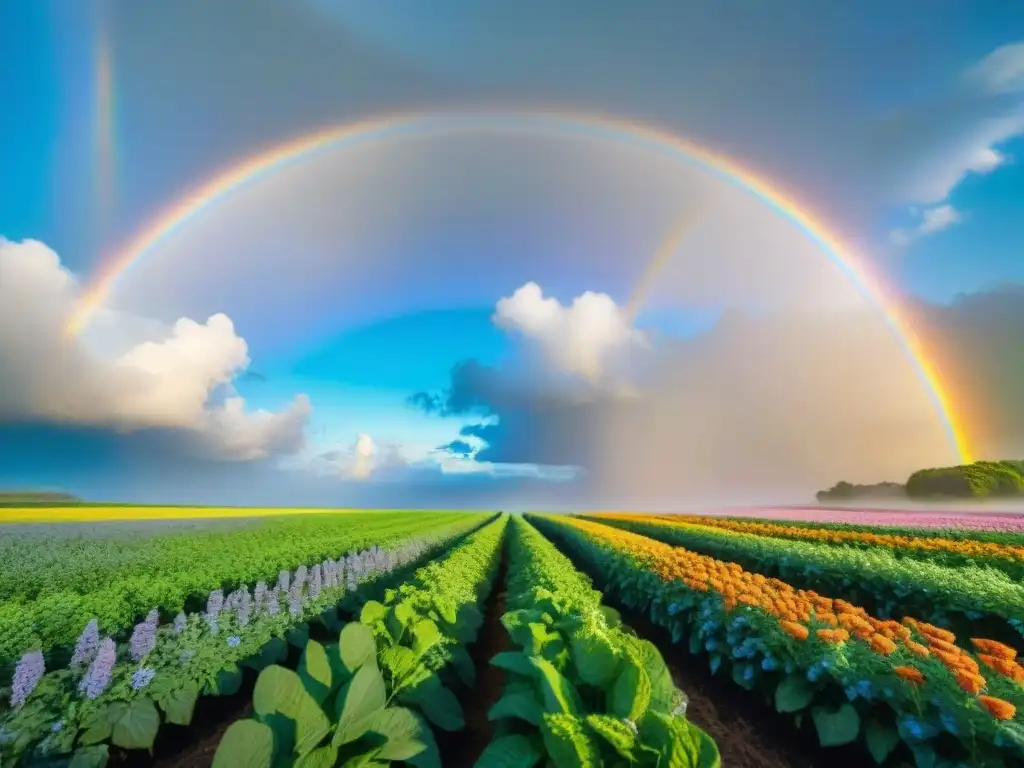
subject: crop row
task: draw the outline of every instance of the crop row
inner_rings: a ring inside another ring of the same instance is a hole
[[[503,516],[456,545],[448,554],[418,570],[410,580],[385,595],[383,602],[369,601],[363,605],[358,620],[342,626],[335,642],[307,641],[297,673],[276,664],[261,671],[253,695],[254,718],[235,722],[224,734],[214,759],[214,768],[281,765],[326,766],[337,765],[384,765],[398,760],[420,768],[441,768],[440,756],[431,726],[454,732],[466,725],[461,705],[446,681],[473,684],[474,669],[464,648],[476,638],[483,620],[482,605],[491,590],[498,566],[507,516]]]
[[[287,656],[289,645],[303,646],[308,639],[310,619],[329,627],[339,624],[337,605],[353,598],[362,583],[434,554],[486,520],[481,516],[463,516],[420,537],[392,535],[388,550],[377,547],[281,573],[273,587],[261,581],[251,590],[243,585],[225,596],[220,588],[210,592],[204,610],[187,614],[181,611],[173,622],[160,626],[159,612],[154,609],[134,629],[127,643],[117,643],[114,637],[102,637],[97,621],[91,620],[77,640],[69,667],[46,672],[44,656],[39,650],[25,654],[16,666],[9,696],[9,707],[0,718],[0,761],[75,752],[76,766],[103,765],[108,742],[126,749],[150,749],[163,722],[187,726],[200,693],[219,695],[236,693],[242,681],[242,667],[263,668]]]
[[[604,514],[595,516],[599,519],[656,519],[766,537],[863,548],[880,547],[896,551],[900,555],[915,557],[953,567],[968,565],[983,565],[1001,570],[1014,579],[1020,580],[1024,575],[1024,546],[997,543],[965,538],[954,539],[942,537],[880,531],[845,530],[816,526],[792,526],[787,523],[756,520],[742,520],[684,515],[656,516]]]
[[[274,577],[279,571],[337,556],[341,552],[388,545],[407,537],[422,526],[442,526],[466,520],[464,513],[389,513],[380,515],[347,513],[280,518],[252,528],[165,536],[157,539],[125,540],[64,539],[51,548],[45,540],[2,537],[5,586],[0,611],[0,673],[9,673],[14,662],[26,649],[43,649],[50,667],[66,664],[78,633],[89,620],[96,617],[101,631],[119,637],[156,606],[165,620],[182,610],[199,610],[211,590],[228,590]],[[23,577],[23,586],[10,586]]]
[[[779,578],[798,588],[817,589],[863,606],[879,618],[898,618],[906,613],[961,634],[981,632],[1016,647],[1024,647],[1024,584],[993,568],[965,565],[951,568],[927,561],[899,556],[899,552],[884,547],[860,548],[775,538],[652,517],[636,516],[601,516],[593,519],[736,564],[765,576]]]
[[[721,759],[712,738],[685,719],[686,698],[676,688],[656,646],[624,631],[616,611],[600,605],[601,595],[564,555],[521,518],[510,526],[508,612],[501,618],[515,649],[498,654],[491,662],[507,671],[503,697],[490,709],[489,718],[499,721],[500,735],[488,746],[475,766],[479,767],[554,765],[576,768],[618,765],[718,768]]]
[[[987,639],[972,639],[975,654],[962,649],[949,631],[909,617],[899,621],[879,619],[858,606],[811,591],[797,590],[781,580],[621,529],[586,520],[531,516],[538,527],[594,572],[628,606],[648,612],[652,620],[670,630],[676,642],[686,641],[692,653],[708,653],[712,672],[727,671],[736,684],[774,700],[777,710],[812,717],[823,747],[862,742],[880,764],[911,752],[919,766],[969,766],[993,768],[1024,762],[1024,668],[1015,661],[1015,649]]]

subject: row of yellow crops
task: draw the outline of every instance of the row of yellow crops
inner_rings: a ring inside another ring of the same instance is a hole
[[[907,617],[902,622],[873,618],[863,609],[840,599],[832,599],[807,590],[797,590],[782,581],[746,571],[736,563],[726,563],[629,532],[575,518],[567,523],[637,559],[666,581],[680,580],[695,591],[719,593],[729,611],[740,605],[755,606],[776,617],[782,630],[798,640],[806,640],[813,630],[819,639],[840,645],[854,639],[864,642],[880,657],[890,657],[900,646],[917,658],[938,658],[962,690],[978,697],[978,703],[999,720],[1015,718],[1017,706],[1006,699],[982,693],[993,679],[1011,682],[1016,689],[1018,702],[1024,702],[1024,668],[1017,662],[1015,649],[992,640],[971,639],[979,659],[955,645],[955,636],[947,630]],[[926,681],[920,669],[911,663],[895,666],[896,674],[911,685]],[[814,624],[826,624],[825,628],[813,629]]]
[[[744,521],[702,516],[678,515],[652,515],[621,513],[600,513],[597,517],[612,519],[657,519],[672,522],[700,525],[725,530],[772,537],[836,544],[860,544],[887,547],[898,550],[916,550],[932,553],[947,553],[964,557],[1004,559],[1024,563],[1024,546],[1016,546],[984,541],[965,539],[958,540],[935,537],[927,537],[807,527],[757,521]]]

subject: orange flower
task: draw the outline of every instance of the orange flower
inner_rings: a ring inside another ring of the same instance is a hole
[[[934,637],[928,637],[928,643],[932,648],[955,654],[960,654],[961,649],[953,643]]]
[[[806,640],[809,635],[809,631],[807,627],[792,621],[784,620],[779,623],[780,626],[786,633],[799,640]]]
[[[1024,685],[1024,668],[1015,661],[1012,661],[986,654],[979,654],[978,658],[989,667],[1000,674],[1013,680],[1019,684]]]
[[[959,687],[965,691],[972,694],[978,694],[985,686],[986,682],[984,678],[977,674],[965,670],[957,669],[953,671],[954,677]]]
[[[895,651],[897,647],[895,643],[890,639],[881,634],[876,633],[870,637],[870,644],[873,650],[882,655],[887,656]]]
[[[985,639],[971,638],[971,642],[977,650],[985,654],[1011,661],[1015,660],[1017,653],[1016,649],[999,642]]]
[[[955,636],[951,631],[926,623],[922,622],[918,624],[918,629],[930,639],[937,639],[952,643],[956,640]]]
[[[919,685],[924,682],[924,676],[917,668],[910,666],[896,666],[893,671],[904,681],[912,684]]]
[[[931,653],[928,647],[908,639],[905,644],[908,649],[915,655],[922,658],[928,657]]]
[[[1016,715],[1016,707],[1011,703],[1000,698],[984,695],[978,697],[979,703],[994,717],[999,720],[1010,720]]]

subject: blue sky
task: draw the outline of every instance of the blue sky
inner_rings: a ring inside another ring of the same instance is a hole
[[[756,2],[546,4],[537,0],[514,3],[367,3],[265,0],[163,4],[0,1],[5,63],[0,75],[0,102],[10,106],[0,128],[0,237],[44,242],[83,281],[162,208],[198,182],[261,148],[321,126],[391,111],[469,106],[556,105],[654,123],[731,156],[805,200],[915,311],[960,391],[1015,374],[989,370],[953,323],[959,294],[983,296],[1024,279],[1024,7],[1009,3],[941,4],[923,15],[912,1],[832,5],[799,0],[784,14]],[[356,491],[350,469],[370,436],[381,482],[428,489],[445,462],[450,475],[479,474],[483,462],[438,451],[485,418],[502,424],[505,447],[472,437],[471,445],[508,460],[486,471],[505,498],[530,466],[559,466],[586,453],[544,429],[583,433],[596,422],[579,412],[533,417],[552,398],[578,397],[577,383],[592,336],[557,339],[524,314],[495,322],[498,302],[532,279],[564,309],[587,290],[608,294],[621,308],[662,237],[676,195],[713,199],[718,218],[705,220],[692,248],[708,248],[665,273],[634,325],[650,338],[715,339],[719,309],[748,310],[762,280],[755,263],[778,260],[772,275],[802,297],[820,291],[796,253],[807,243],[746,200],[696,175],[682,178],[624,150],[510,144],[495,152],[439,143],[406,167],[403,153],[337,160],[263,184],[229,210],[212,210],[121,286],[111,305],[133,312],[120,331],[150,315],[166,323],[225,311],[248,349],[244,367],[232,338],[206,379],[213,408],[236,394],[252,410],[285,414],[271,426],[239,422],[238,429],[275,445],[244,461],[291,467],[280,488],[290,488],[304,462],[317,477],[337,471],[339,487],[323,486],[323,499],[374,498],[364,482]],[[124,484],[123,447],[81,461],[106,479],[83,486],[75,457],[93,438],[115,446],[105,431],[123,415],[61,417],[23,397],[0,411],[21,438],[36,424],[35,446],[52,442],[62,461],[23,460],[0,474],[0,484],[76,485],[91,493],[163,498],[172,482]],[[185,476],[211,456],[191,444],[214,433],[232,450],[242,451],[220,412],[199,414],[182,398],[180,411],[135,422],[132,452],[152,429],[177,431],[151,451],[182,451]],[[475,409],[453,407],[443,416],[410,406],[410,396],[484,385],[460,380],[464,360],[474,360],[521,388],[477,390]],[[1018,420],[979,415],[1000,410],[986,394],[962,406],[977,420],[976,439],[990,454],[1024,450]],[[887,466],[836,450],[836,464],[792,474],[793,487],[838,472],[895,472],[932,456],[909,449]],[[98,97],[96,51],[102,38],[110,55],[112,107],[106,112]],[[348,247],[359,254],[362,284],[339,255]],[[772,445],[770,438],[735,428],[737,442]],[[0,345],[12,368],[25,343]],[[791,306],[790,293],[765,287],[778,307]],[[985,328],[986,338],[1013,338],[1014,327]],[[0,384],[42,391],[42,379]],[[100,198],[104,182],[114,191],[108,208]],[[477,478],[465,499],[482,498]]]

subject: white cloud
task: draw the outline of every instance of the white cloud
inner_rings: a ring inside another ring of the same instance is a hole
[[[899,228],[890,232],[890,239],[892,243],[900,247],[905,247],[918,238],[936,233],[946,229],[963,220],[963,214],[950,204],[944,204],[925,209],[920,214],[920,222],[912,228]]]
[[[624,313],[607,294],[588,291],[575,298],[569,306],[564,306],[554,297],[544,297],[542,290],[535,282],[528,282],[509,296],[498,300],[493,318],[496,325],[505,330],[515,330],[538,342],[549,362],[563,371],[581,376],[593,382],[604,379],[611,358],[631,344],[643,343],[644,335],[630,326]]]
[[[132,316],[107,311],[90,339],[68,336],[63,328],[78,298],[78,283],[52,250],[38,241],[12,242],[0,239],[0,419],[36,419],[108,426],[125,431],[158,428],[182,430],[195,436],[205,448],[226,459],[254,459],[301,449],[310,407],[308,398],[301,394],[281,412],[245,411],[245,401],[234,392],[230,383],[249,365],[248,348],[228,317],[218,313],[202,324],[183,317],[169,328]]]
[[[1001,95],[1024,91],[1024,41],[1005,45],[995,50],[979,62],[968,69],[964,79],[973,86],[992,94]]]

